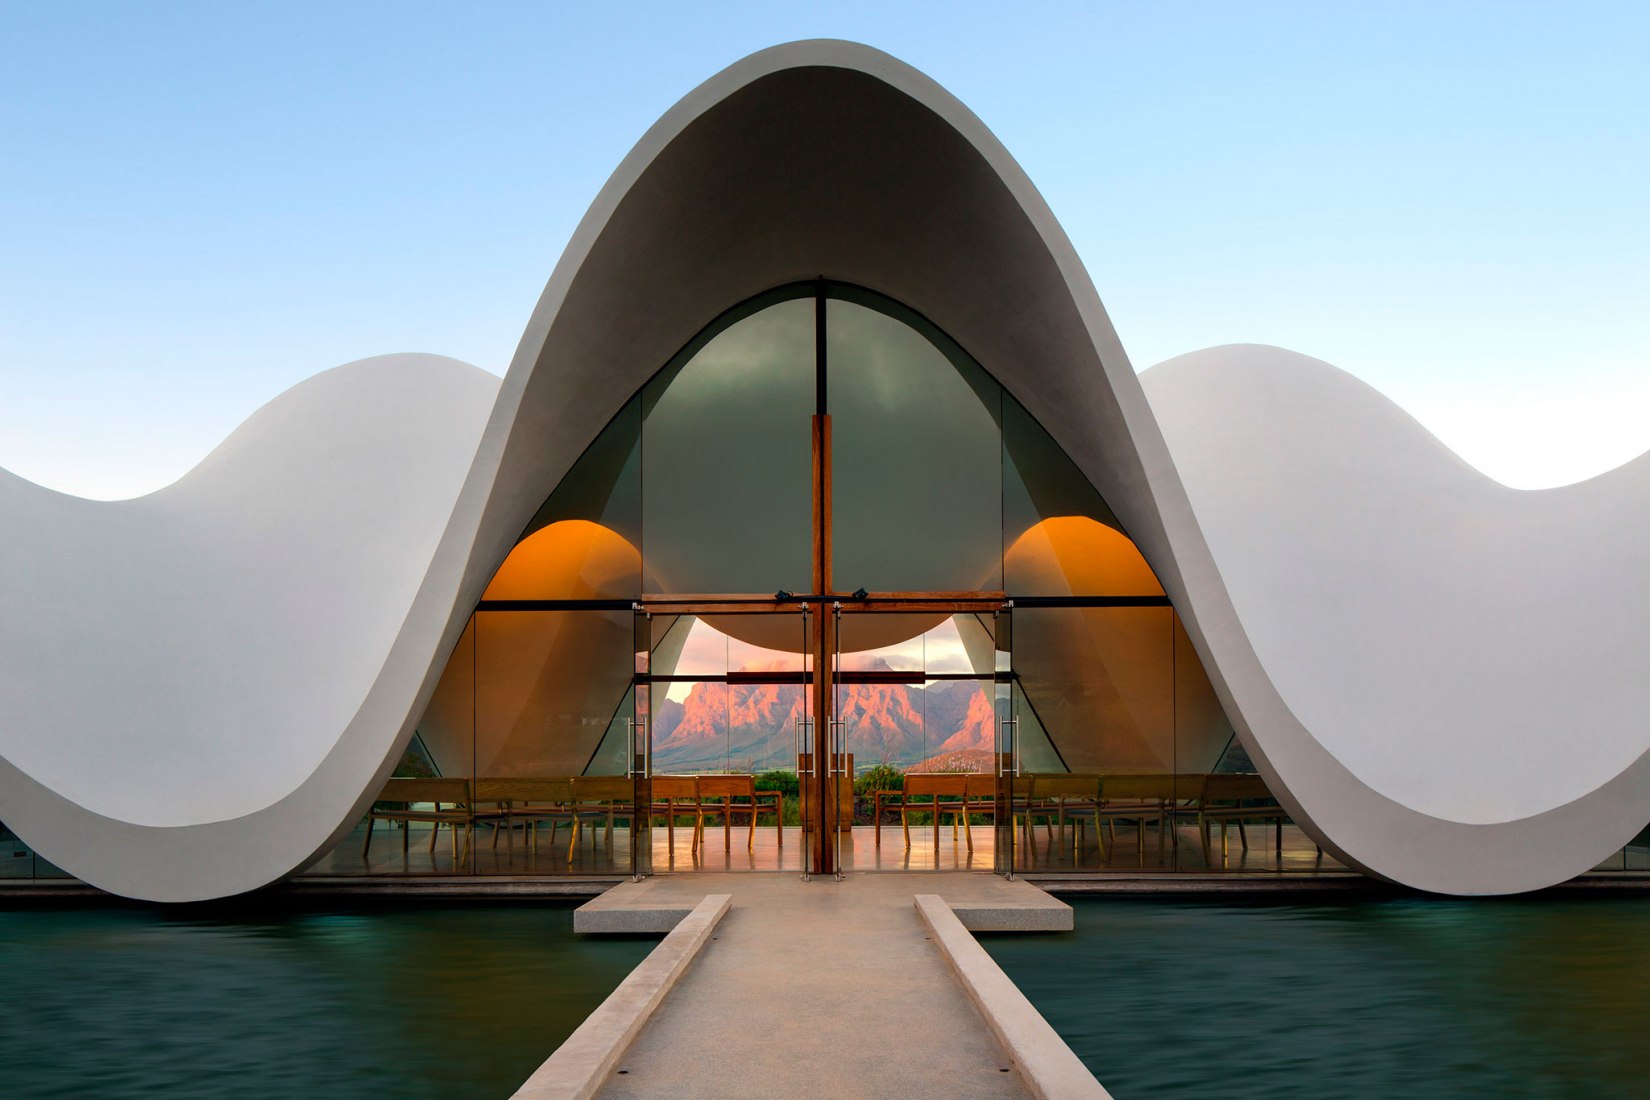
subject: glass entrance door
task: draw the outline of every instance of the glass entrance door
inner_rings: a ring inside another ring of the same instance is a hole
[[[636,606],[631,760],[638,814],[633,862],[638,874],[691,869],[793,871],[809,878],[849,870],[1014,870],[1013,781],[1018,765],[1008,611],[999,593],[856,594],[850,596],[710,597],[718,602],[651,601]]]
[[[808,605],[752,596],[727,596],[689,603],[660,600],[638,604],[636,615],[637,797],[646,827],[639,829],[637,866],[654,873],[678,870],[808,870],[805,839],[799,832],[813,758],[815,617]]]
[[[1014,674],[1012,604],[1005,601],[994,616],[993,680],[992,684],[994,740],[993,765],[994,836],[995,840],[994,869],[1010,878],[1021,868],[1025,855],[1021,846],[1021,821],[1029,828],[1030,800],[1029,780],[1024,777],[1020,752],[1018,690]]]
[[[838,603],[838,648],[831,663],[833,713],[839,725],[842,863],[856,870],[992,870],[996,865],[997,758],[998,614],[1003,599],[996,594],[906,593],[867,596]]]

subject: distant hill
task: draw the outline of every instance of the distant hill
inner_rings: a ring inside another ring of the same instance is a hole
[[[804,712],[804,688],[797,684],[742,684],[698,683],[681,703],[666,699],[656,704],[653,726],[655,771],[666,773],[728,768],[754,771],[796,767],[797,721]],[[855,684],[842,686],[841,716],[847,725],[848,746],[860,768],[884,762],[905,768],[943,753],[978,752],[989,762],[995,726],[990,681],[938,681],[925,686],[902,684]],[[881,658],[864,662],[863,671],[892,671]]]
[[[990,749],[981,750],[971,749],[952,752],[945,752],[917,763],[906,769],[907,773],[973,773],[992,774],[994,752]]]

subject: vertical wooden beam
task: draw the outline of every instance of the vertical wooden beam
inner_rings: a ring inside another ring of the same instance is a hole
[[[827,415],[815,415],[812,420],[813,478],[813,591],[824,595],[833,591],[832,532],[832,485],[831,418]]]
[[[813,707],[814,716],[813,771],[803,803],[804,824],[811,827],[807,842],[812,845],[813,867],[818,874],[833,874],[836,868],[837,780],[831,773],[834,765],[835,677],[836,619],[828,603],[821,602],[815,620],[812,642],[815,673]],[[829,416],[822,413],[812,417],[813,487],[813,583],[815,594],[830,593],[832,582],[831,527],[831,428]]]

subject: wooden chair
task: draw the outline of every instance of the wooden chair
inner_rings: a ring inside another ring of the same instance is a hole
[[[474,823],[473,806],[469,782],[462,778],[428,778],[394,777],[388,780],[378,798],[368,812],[366,834],[363,847],[363,861],[369,857],[374,825],[377,820],[400,821],[403,827],[403,859],[408,855],[410,823],[427,822],[432,825],[430,851],[433,856],[440,828],[444,823],[452,828],[454,864],[458,867],[464,866],[470,855]],[[461,826],[466,832],[462,859],[459,851],[458,832]],[[418,809],[427,804],[431,809]]]
[[[1259,775],[1252,773],[1213,773],[1205,776],[1196,803],[1197,821],[1206,865],[1211,862],[1211,827],[1218,822],[1221,832],[1222,863],[1228,856],[1228,825],[1236,823],[1244,851],[1248,849],[1245,821],[1273,821],[1276,826],[1276,851],[1281,860],[1282,848],[1282,826],[1288,814],[1277,802]]]
[[[676,817],[686,809],[687,815],[693,818],[690,852],[696,855],[698,851],[702,818],[697,776],[656,775],[651,778],[650,809],[651,818],[663,815],[665,819],[670,853],[674,853],[674,824]]]
[[[721,817],[724,825],[725,850],[731,851],[731,830],[733,817],[742,813],[748,818],[749,826],[747,849],[753,851],[755,826],[758,808],[755,797],[754,776],[747,774],[722,774],[697,776],[697,791],[699,802],[697,833],[702,845],[704,823],[707,817]],[[745,798],[746,802],[735,802],[734,798]]]
[[[884,803],[885,807],[899,810],[906,848],[910,847],[909,815],[914,812],[927,812],[932,815],[935,847],[939,846],[941,817],[948,812],[952,815],[954,840],[957,832],[957,818],[962,816],[968,778],[965,773],[921,773],[905,775],[902,795],[893,803]],[[927,803],[915,803],[916,798],[929,798]]]

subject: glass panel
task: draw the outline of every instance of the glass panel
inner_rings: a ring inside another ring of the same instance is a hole
[[[879,764],[899,769],[990,771],[991,757],[991,710],[992,642],[989,620],[976,615],[916,614],[847,610],[842,621],[841,715],[849,720],[846,741],[860,771]]]
[[[1002,582],[1000,387],[959,348],[918,316],[868,294],[840,288],[826,308],[828,406],[832,420],[833,575],[837,590],[904,591],[999,591]]]
[[[1017,712],[1018,693],[1015,687],[1013,653],[1014,629],[1012,609],[1005,607],[996,614],[993,646],[994,760],[993,765],[994,869],[1012,876],[1023,868],[1023,858],[1018,849],[1020,816],[1026,808],[1016,750]]]
[[[785,826],[799,821],[798,751],[808,707],[806,627],[800,612],[728,615],[655,617],[640,635],[651,640],[652,745],[650,762],[655,823],[651,827],[651,859],[655,869],[691,867],[715,870],[779,870],[786,866]],[[694,842],[695,806],[711,828],[703,842]],[[799,866],[800,846],[793,837],[789,866]]]
[[[630,726],[636,703],[631,693],[634,662],[632,614],[628,611],[532,611],[476,613],[475,810],[478,828],[475,868],[483,873],[620,873],[630,869],[629,817],[633,785],[629,776]]]
[[[588,448],[534,518],[486,590],[483,600],[633,599],[641,592],[641,399],[632,400]]]
[[[1169,869],[1174,866],[1175,732],[1175,643],[1171,610],[1167,608],[1015,608],[1014,658],[1020,742],[1019,759],[1025,808],[1019,845],[1028,869]]]
[[[811,419],[816,408],[814,301],[810,299],[752,303],[749,313],[699,339],[648,384],[643,393],[645,590],[652,593],[808,592],[812,581],[812,462]]]
[[[862,830],[854,836],[855,865],[900,869],[991,869],[994,848],[991,832],[995,743],[993,622],[989,617],[967,614],[885,612],[845,607],[841,618],[842,647],[835,701],[854,782],[851,803],[843,791],[843,809]],[[937,799],[946,809],[937,820],[931,808]],[[889,828],[896,830],[890,840],[882,834]]]

